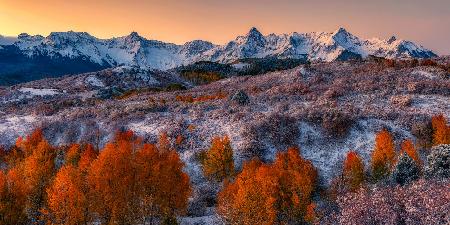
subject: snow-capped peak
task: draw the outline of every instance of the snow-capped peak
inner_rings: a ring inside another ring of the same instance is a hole
[[[363,40],[350,33],[345,28],[340,28],[333,32],[323,32],[279,34],[271,34],[264,36],[257,28],[252,27],[247,34],[240,36],[225,45],[215,45],[206,41],[197,40],[178,45],[152,40],[148,40],[137,33],[133,32],[126,36],[109,39],[99,39],[85,32],[54,32],[46,37],[38,35],[33,36],[26,34],[19,35],[18,40],[14,45],[26,55],[32,57],[36,55],[53,57],[83,58],[104,66],[128,65],[135,66],[141,66],[164,70],[202,60],[225,62],[232,62],[238,59],[247,58],[259,58],[271,56],[282,58],[306,58],[313,60],[332,61],[338,59],[347,59],[352,56],[362,58],[372,55],[389,58],[410,57],[426,58],[436,56],[434,53],[410,41],[399,40],[394,37],[387,40],[372,39],[368,40]]]
[[[247,44],[254,44],[258,46],[262,47],[264,46],[266,41],[264,36],[260,33],[258,29],[254,27],[252,27],[245,37],[243,39],[246,45]]]

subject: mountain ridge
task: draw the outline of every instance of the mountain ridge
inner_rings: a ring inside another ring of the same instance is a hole
[[[232,63],[240,59],[274,57],[282,59],[306,59],[312,61],[329,61],[365,58],[370,55],[388,58],[428,58],[437,56],[434,52],[410,41],[398,39],[394,37],[387,40],[375,39],[361,39],[341,27],[333,32],[321,32],[278,34],[263,35],[256,27],[252,27],[247,34],[239,36],[223,45],[217,45],[207,41],[199,40],[194,40],[181,45],[155,40],[147,39],[134,32],[126,36],[103,39],[93,36],[86,32],[52,32],[46,37],[39,35],[29,35],[25,33],[18,35],[17,41],[9,42],[5,45],[0,44],[0,63],[13,68],[6,71],[0,71],[0,83],[16,83],[16,76],[21,76],[28,81],[27,76],[40,77],[58,76],[70,73],[91,72],[100,69],[124,65],[129,66],[136,66],[165,71],[179,66],[186,65],[201,61],[209,61],[223,63]],[[67,67],[68,69],[63,72],[57,68],[44,71],[39,70],[43,62],[52,64],[56,67]],[[10,59],[11,54],[15,56],[15,61]],[[28,65],[25,70],[23,65]],[[82,69],[76,68],[80,65]]]

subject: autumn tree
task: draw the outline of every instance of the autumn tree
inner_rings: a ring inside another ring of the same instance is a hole
[[[223,189],[218,196],[218,213],[230,224],[237,224],[248,225],[259,224],[266,225],[273,224],[276,219],[275,200],[276,185],[275,176],[270,175],[271,171],[268,165],[262,164],[260,160],[255,159],[244,164],[242,172],[237,176],[235,181],[231,183],[226,182]]]
[[[4,158],[3,157],[5,163],[6,163],[8,168],[12,168],[16,165],[22,162],[25,156],[25,155],[22,149],[19,147],[15,145],[14,145],[5,153]]]
[[[7,186],[7,180],[6,176],[2,170],[0,170],[0,220],[2,223],[3,225],[3,222],[6,222],[6,218],[4,218],[4,217],[6,213],[5,213],[7,206],[8,203],[6,198],[7,198],[8,191]]]
[[[234,174],[234,163],[233,152],[229,138],[226,136],[222,138],[218,137],[213,138],[211,146],[205,155],[202,164],[203,171],[206,177],[213,179],[217,181],[222,181],[225,179],[231,178]]]
[[[142,204],[139,208],[140,214],[152,221],[157,217],[166,221],[170,221],[178,215],[184,214],[187,208],[189,198],[191,191],[189,176],[182,170],[184,165],[175,151],[166,151],[162,152],[156,148],[154,144],[144,144],[141,150],[137,151],[135,159],[137,175],[136,180],[136,184],[138,188],[137,193]]]
[[[311,162],[304,159],[300,156],[298,148],[290,148],[286,152],[278,154],[273,164],[264,164],[257,160],[253,160],[245,164],[243,170],[236,178],[234,182],[225,184],[224,189],[219,193],[218,200],[218,211],[224,218],[228,222],[232,224],[287,224],[311,219],[310,211],[308,214],[308,207],[311,203],[311,196],[316,184],[317,177],[317,173]]]
[[[407,154],[413,161],[419,165],[422,165],[422,162],[418,153],[416,149],[412,140],[408,139],[406,140],[404,140],[401,145],[401,154]]]
[[[28,200],[26,205],[26,209],[29,213],[30,217],[34,219],[39,218],[40,214],[39,210],[43,207],[46,200],[46,195],[45,190],[53,176],[55,172],[55,153],[53,147],[44,139],[38,143],[33,152],[27,157],[25,159],[23,163],[23,174],[26,186],[27,186],[27,192]]]
[[[158,145],[158,149],[162,152],[167,152],[171,150],[172,149],[170,140],[169,139],[167,132],[162,132],[159,137],[157,145]]]
[[[81,146],[78,144],[72,144],[68,149],[66,153],[65,159],[65,163],[67,164],[74,165],[74,166],[78,165],[79,159],[80,161],[81,151]]]
[[[51,185],[47,190],[48,198],[48,202],[47,219],[50,224],[66,224],[70,225],[85,224],[89,221],[87,191],[87,187],[83,176],[79,169],[72,165],[66,165],[60,169]]]
[[[96,159],[92,163],[88,171],[87,180],[93,199],[93,211],[99,215],[99,219],[104,223],[129,224],[143,223],[148,219],[170,219],[180,214],[186,210],[188,197],[190,193],[190,185],[188,176],[182,170],[183,165],[177,153],[173,151],[161,151],[154,146],[156,145],[144,144],[131,131],[118,133],[113,141],[107,144]]]
[[[278,189],[276,195],[277,201],[275,206],[278,213],[279,222],[290,223],[304,219],[307,210],[307,206],[311,203],[310,200],[316,184],[317,178],[317,172],[311,162],[304,159],[300,156],[300,150],[296,147],[291,147],[286,152],[278,153],[275,161],[272,166],[272,168],[276,177],[278,185]]]
[[[445,118],[441,113],[440,115],[434,116],[432,118],[433,138],[433,144],[434,146],[442,144],[450,144],[450,128],[448,125],[447,127],[447,122]]]
[[[105,146],[96,160],[91,165],[89,169],[87,178],[91,195],[93,196],[92,203],[93,209],[98,215],[103,223],[130,224],[135,223],[138,217],[136,214],[138,205],[135,195],[137,186],[135,182],[135,176],[136,172],[133,166],[133,152],[137,151],[141,144],[132,132],[118,132],[115,136],[114,140]]]
[[[22,149],[25,154],[25,156],[29,156],[30,155],[33,153],[36,146],[45,139],[42,129],[38,128],[39,129],[36,129],[31,133],[24,138],[20,137],[18,139],[16,142],[16,146],[17,146]]]
[[[8,171],[7,173],[0,172],[2,174],[0,178],[0,224],[27,224],[29,220],[26,209],[27,197],[27,187],[24,179],[22,175],[23,166],[16,166]]]
[[[87,144],[84,150],[84,151],[81,152],[80,157],[78,164],[79,169],[84,173],[88,173],[87,172],[92,162],[97,158],[98,154],[98,153],[94,148],[92,144]]]
[[[393,139],[390,133],[385,129],[384,129],[376,134],[375,143],[375,147],[372,153],[372,159],[371,163],[372,171],[372,176],[375,180],[379,180],[389,175],[391,170],[395,164],[395,157],[396,157]]]
[[[364,166],[363,162],[356,152],[355,151],[352,151],[348,152],[345,160],[343,166],[343,170],[342,175],[343,181],[347,189],[351,191],[354,191],[358,189],[364,181],[365,178],[364,173]]]

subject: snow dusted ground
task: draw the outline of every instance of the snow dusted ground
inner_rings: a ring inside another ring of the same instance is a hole
[[[30,130],[32,130],[36,123],[38,119],[34,116],[32,115],[29,115],[25,116],[11,116],[0,119],[0,132],[1,136],[0,141],[0,145],[5,145],[9,144],[14,143],[18,136],[26,135]]]
[[[94,96],[102,89],[117,86],[130,90],[156,85],[153,78],[162,86],[171,81],[184,82],[175,74],[163,73],[123,67],[118,69],[48,80],[43,80],[15,86],[0,92],[0,144],[8,145],[13,143],[18,136],[28,133],[35,127],[42,127],[48,139],[56,145],[79,141],[94,141],[96,133],[101,135],[101,145],[107,142],[116,129],[131,129],[147,141],[154,143],[162,132],[167,132],[172,141],[181,134],[185,139],[177,149],[195,188],[215,188],[204,179],[196,155],[208,147],[213,136],[229,135],[238,169],[253,153],[268,161],[274,158],[276,153],[292,145],[299,145],[302,156],[312,161],[318,169],[322,183],[326,185],[334,175],[348,150],[356,150],[367,163],[374,144],[375,133],[386,127],[392,132],[397,143],[406,138],[415,138],[411,133],[411,126],[441,112],[450,119],[450,82],[447,72],[435,67],[387,68],[374,62],[336,62],[313,64],[309,67],[303,66],[294,69],[255,76],[233,77],[182,91],[165,92],[143,91],[125,98],[100,99]],[[228,98],[189,103],[177,100],[176,96],[206,96],[224,93],[230,96],[240,89],[249,94],[250,102],[246,105],[240,105]],[[220,224],[215,215],[206,209],[205,214],[192,218],[180,218],[181,224]],[[325,127],[327,118],[343,119],[348,126],[343,136],[335,136]],[[22,99],[18,93],[28,90],[30,98]]]

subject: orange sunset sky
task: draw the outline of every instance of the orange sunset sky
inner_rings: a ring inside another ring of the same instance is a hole
[[[414,41],[440,54],[450,54],[450,0],[374,0],[370,1],[356,0],[335,0],[331,1],[319,0],[310,1],[296,0],[231,0],[227,1],[207,0],[128,0],[124,1],[114,0],[74,0],[70,1],[58,0],[0,0],[0,34],[6,36],[16,36],[21,33],[48,35],[52,31],[84,31],[101,38],[127,35],[133,30],[148,38],[180,44],[193,39],[203,39],[218,44],[222,44],[248,31],[254,25],[264,34],[273,33],[324,31],[333,31],[342,26],[352,33],[363,38],[379,37],[386,38],[394,34],[400,38]]]

